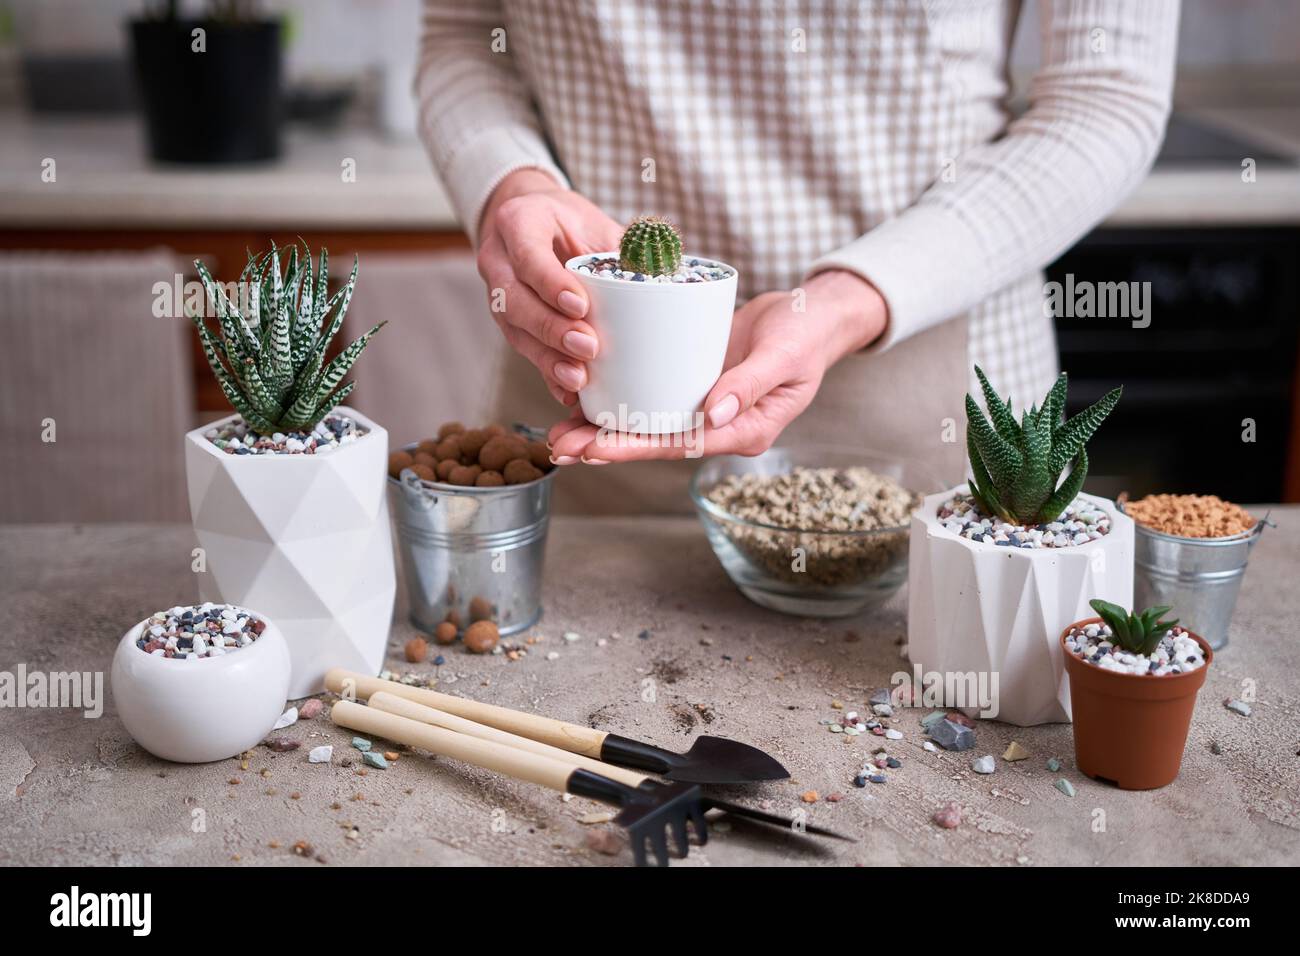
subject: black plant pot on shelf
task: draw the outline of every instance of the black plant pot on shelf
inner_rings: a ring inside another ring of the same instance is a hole
[[[151,157],[158,161],[197,164],[226,164],[272,160],[280,155],[280,132],[283,118],[281,23],[272,20],[232,23],[176,19],[134,20],[130,22],[132,46]],[[196,28],[205,31],[203,52],[194,51]]]

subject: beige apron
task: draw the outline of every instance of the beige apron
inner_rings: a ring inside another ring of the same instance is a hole
[[[965,462],[963,402],[968,380],[968,318],[960,317],[922,332],[879,354],[859,353],[847,356],[828,372],[813,403],[780,437],[776,444],[793,447],[811,444],[863,449],[911,460],[932,477],[929,487],[915,489],[928,493],[957,484],[963,479]],[[645,462],[599,466],[566,466],[556,480],[554,511],[569,514],[686,514],[694,511],[686,489],[699,460]],[[497,390],[497,419],[504,422],[525,422],[546,426],[567,417],[567,411],[550,396],[534,366],[509,349]]]

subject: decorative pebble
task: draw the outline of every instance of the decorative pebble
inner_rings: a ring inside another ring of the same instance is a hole
[[[878,784],[885,784],[887,780],[886,776],[882,774],[873,774],[868,776],[869,783]]]
[[[1253,709],[1246,703],[1237,699],[1229,698],[1224,700],[1224,705],[1227,709],[1244,717],[1250,717]]]
[[[366,738],[354,737],[351,742],[352,747],[360,751],[367,752],[371,750],[372,746],[372,742]]]
[[[563,640],[569,643],[572,643],[580,640],[582,636],[578,633],[573,631],[569,631],[562,633]]]
[[[363,762],[369,766],[378,769],[388,769],[389,763],[387,759],[382,754],[367,750],[362,755]]]
[[[960,537],[1001,546],[1034,549],[1070,547],[1085,544],[1110,532],[1111,518],[1105,511],[1082,497],[1076,498],[1056,521],[1030,526],[1013,524],[995,516],[987,516],[980,513],[971,496],[962,494],[949,499],[940,506],[937,516],[944,528]]]
[[[297,722],[299,715],[296,707],[289,707],[274,724],[273,729],[277,730],[286,728]]]
[[[1075,797],[1075,788],[1066,778],[1059,778],[1054,785],[1059,791],[1069,797]]]
[[[1156,648],[1149,655],[1135,654],[1112,642],[1113,633],[1108,625],[1083,627],[1073,626],[1065,639],[1065,646],[1068,651],[1084,662],[1102,669],[1131,675],[1160,677],[1188,672],[1204,666],[1205,661],[1201,647],[1182,627],[1177,626],[1165,632]]]
[[[319,715],[323,709],[323,702],[317,698],[312,698],[303,702],[299,709],[298,717],[303,720],[313,719]]]
[[[1047,770],[1054,773],[1059,771],[1061,767],[1061,763],[1057,758],[1053,757],[1047,760],[1046,765]]]
[[[623,848],[624,842],[622,837],[618,831],[606,828],[587,832],[585,838],[585,843],[588,848],[603,855],[612,856],[617,855]]]
[[[620,269],[618,257],[593,256],[571,267],[576,271],[608,278],[652,284],[668,284],[695,283],[729,278],[735,273],[725,265],[693,257],[683,256],[678,269],[673,273],[666,275],[650,275]]]
[[[820,796],[816,790],[810,790],[802,793],[801,800],[805,803],[816,803],[820,798]]]
[[[890,728],[885,731],[884,735],[887,739],[894,740],[902,740],[904,735],[896,729]]]
[[[955,829],[960,825],[962,818],[960,805],[955,802],[949,802],[933,814],[933,820],[938,826],[948,829]]]
[[[1017,742],[1013,740],[1006,749],[1003,755],[1004,760],[1010,762],[1014,762],[1026,759],[1030,756],[1029,752]]]
[[[333,750],[333,745],[322,745],[313,748],[309,751],[308,760],[311,763],[327,763],[331,761]]]
[[[868,699],[868,703],[872,705],[883,705],[893,703],[889,689],[882,688],[872,692]]]
[[[992,774],[995,770],[995,761],[992,755],[986,755],[972,760],[971,767],[974,772],[981,774]]]
[[[265,622],[232,605],[207,602],[200,605],[174,607],[167,611],[156,612],[149,618],[135,642],[138,648],[151,656],[185,660],[197,660],[223,656],[247,646],[257,640],[266,627]]]
[[[329,452],[343,444],[352,442],[368,433],[368,429],[346,415],[331,413],[310,432],[296,431],[284,433],[276,432],[269,436],[257,435],[239,418],[205,431],[205,437],[224,452],[231,455],[268,454],[310,455]]]
[[[288,752],[299,748],[301,742],[285,737],[274,737],[263,742],[269,749],[275,752]]]
[[[928,732],[938,723],[946,718],[945,712],[940,711],[936,711],[921,719],[921,726]]]
[[[1211,741],[1210,748],[1211,752],[1216,755],[1220,755],[1223,753],[1223,749],[1221,745],[1218,741]]]
[[[923,749],[928,752],[935,753],[940,749],[931,741],[928,740],[923,742]]]
[[[974,720],[965,714],[959,711],[953,711],[945,714],[945,719],[975,730],[975,724]]]
[[[931,729],[930,733],[936,743],[947,750],[960,751],[972,749],[975,745],[975,733],[969,727],[945,719],[935,724]]]

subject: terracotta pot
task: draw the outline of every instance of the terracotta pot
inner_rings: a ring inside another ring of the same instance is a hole
[[[1069,681],[1073,716],[1076,763],[1080,771],[1091,778],[1113,783],[1123,790],[1142,790],[1162,787],[1172,782],[1178,775],[1197,694],[1213,659],[1213,651],[1204,639],[1189,631],[1205,656],[1205,665],[1187,673],[1157,677],[1112,672],[1084,662],[1063,646],[1070,629],[1102,621],[1096,617],[1076,622],[1062,632],[1060,639]]]

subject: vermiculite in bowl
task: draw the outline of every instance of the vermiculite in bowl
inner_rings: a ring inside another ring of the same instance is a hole
[[[795,615],[835,617],[854,614],[888,600],[906,579],[909,519],[923,492],[939,485],[918,464],[867,452],[775,448],[757,457],[725,456],[708,460],[695,474],[690,492],[714,551],[731,579],[747,597],[764,607]]]

